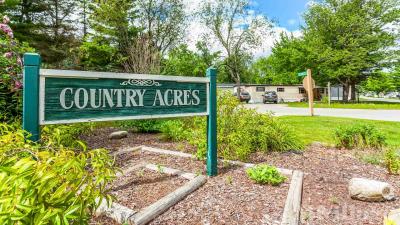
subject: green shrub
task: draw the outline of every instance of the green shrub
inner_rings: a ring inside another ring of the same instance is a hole
[[[385,153],[385,164],[387,169],[390,174],[400,174],[400,152],[393,149],[387,149]]]
[[[116,122],[117,126],[128,129],[132,129],[136,132],[151,133],[157,133],[161,132],[161,128],[166,121],[167,120],[159,119],[150,119],[146,120],[136,120],[122,121],[118,121]]]
[[[102,149],[90,150],[84,150],[77,152],[70,148],[66,148],[54,141],[46,142],[42,145],[23,140],[26,133],[15,125],[0,124],[0,224],[87,224],[94,210],[98,207],[99,201],[95,199],[104,199],[111,200],[107,186],[114,179],[116,171],[113,165],[113,161],[106,150]],[[55,140],[47,137],[43,140]]]
[[[367,147],[365,148],[380,149],[386,145],[386,138],[383,133],[378,130],[375,126],[367,124],[355,124],[355,125],[343,127],[340,127],[335,130],[336,145],[341,148],[343,147],[349,149]]]
[[[260,114],[253,110],[245,108],[230,92],[223,92],[218,95],[217,105],[217,134],[218,152],[219,156],[228,159],[235,159],[246,160],[251,153],[259,151],[265,152],[272,151],[277,151],[300,150],[304,148],[303,144],[291,129],[285,124],[277,120],[271,115]],[[187,125],[188,129],[186,137],[189,142],[197,147],[197,157],[204,158],[206,154],[206,118],[196,118],[190,121],[191,124]]]
[[[279,185],[285,181],[286,177],[281,175],[277,169],[275,167],[261,164],[262,165],[257,165],[252,168],[247,169],[246,171],[248,176],[257,183],[262,184],[267,184],[275,186]]]
[[[100,38],[95,38],[92,40],[83,42],[79,49],[79,55],[80,63],[85,70],[89,70],[106,71],[114,70],[117,66],[118,62],[117,51],[116,47],[113,47],[107,40]]]
[[[165,138],[169,140],[178,141],[184,140],[186,139],[188,130],[185,127],[185,125],[184,120],[180,120],[176,119],[177,120],[167,120],[163,122],[162,126],[160,126],[160,130]]]
[[[94,130],[94,123],[75,123],[77,124],[63,125],[47,125],[42,128],[42,142],[46,143],[49,145],[63,147],[69,147],[76,148],[80,149],[85,148],[85,143],[79,140],[79,136]]]

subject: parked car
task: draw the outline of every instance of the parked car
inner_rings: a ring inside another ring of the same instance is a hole
[[[251,97],[249,93],[250,92],[248,92],[245,90],[241,89],[240,94],[240,101],[243,102],[249,103],[250,99],[251,101]],[[238,95],[236,91],[234,94],[234,96],[237,96]]]
[[[266,91],[263,95],[263,103],[265,104],[269,102],[272,102],[276,104],[278,103],[278,96],[276,92],[274,91]]]

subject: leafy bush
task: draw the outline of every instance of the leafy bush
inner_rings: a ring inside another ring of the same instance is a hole
[[[153,133],[157,133],[161,132],[161,128],[166,121],[167,120],[157,119],[153,119],[149,120],[138,120],[122,121],[118,121],[116,122],[117,126],[128,129],[132,129],[136,132]]]
[[[221,157],[228,159],[235,159],[246,160],[251,153],[258,151],[277,151],[300,150],[304,148],[303,144],[289,127],[276,119],[271,115],[260,114],[253,110],[245,108],[230,92],[223,92],[218,95],[217,103],[218,107],[217,114],[218,118],[217,123],[217,132],[218,152]],[[195,145],[198,149],[197,156],[203,158],[206,154],[206,123],[205,118],[196,118],[186,127],[190,128],[190,132],[187,132],[187,138],[189,142]]]
[[[24,140],[26,133],[15,125],[0,124],[0,197],[1,201],[0,210],[0,224],[87,224],[93,211],[97,208],[101,199],[111,200],[107,186],[114,178],[116,170],[113,165],[113,161],[109,156],[107,151],[103,149],[75,151],[72,149],[59,146],[54,141],[46,142],[42,145]],[[55,138],[47,137],[43,140],[52,140]]]
[[[12,31],[8,24],[9,20],[6,15],[2,19],[0,14],[0,121],[5,121],[9,122],[19,118],[22,112],[22,70],[23,62],[21,57],[24,52],[31,52],[34,50],[25,43],[21,44],[15,39]]]
[[[93,130],[95,125],[92,123],[75,123],[77,124],[61,125],[50,125],[42,127],[42,141],[50,145],[62,147],[70,147],[75,148],[82,149],[86,148],[85,143],[84,143],[78,139],[79,136]]]
[[[262,165],[257,165],[252,168],[247,169],[246,171],[248,176],[257,183],[262,184],[269,184],[275,186],[279,185],[285,181],[286,177],[281,175],[277,169],[275,167],[261,164]]]
[[[168,120],[164,122],[163,123],[161,127],[160,125],[160,130],[164,136],[164,138],[175,141],[179,141],[184,140],[187,136],[188,129],[186,129],[185,125],[184,120],[180,120],[176,119],[177,120]]]
[[[386,145],[386,138],[383,133],[378,130],[375,126],[366,124],[355,124],[355,125],[343,127],[340,127],[335,130],[336,145],[341,148],[343,147],[349,149],[357,148],[361,148],[365,147],[375,149],[380,149]]]
[[[108,41],[97,38],[93,39],[95,40],[87,41],[83,42],[79,49],[79,55],[80,63],[85,70],[94,70],[105,71],[114,70],[117,64],[118,59],[117,54],[117,49],[108,43]]]
[[[385,164],[387,169],[390,174],[400,174],[400,153],[398,150],[397,152],[393,149],[387,149],[385,153]]]

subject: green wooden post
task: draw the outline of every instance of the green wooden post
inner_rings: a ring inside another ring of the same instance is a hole
[[[41,61],[41,56],[35,53],[25,53],[24,56],[24,65],[23,88],[23,129],[27,131],[32,134],[29,139],[33,141],[38,141],[40,138],[39,113],[39,72]]]
[[[210,79],[209,96],[209,111],[207,129],[207,144],[208,148],[207,155],[207,173],[209,176],[213,176],[217,175],[217,95],[216,78],[217,74],[217,70],[214,68],[209,68],[207,71],[207,75]]]

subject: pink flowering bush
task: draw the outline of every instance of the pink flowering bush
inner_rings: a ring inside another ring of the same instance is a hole
[[[10,20],[8,16],[0,16],[0,121],[11,121],[19,118],[22,110],[22,72],[23,64],[22,57],[23,53],[34,51],[26,43],[20,44],[15,38],[12,30],[9,24]]]

